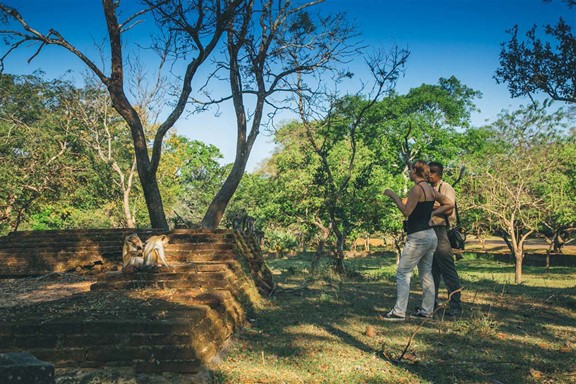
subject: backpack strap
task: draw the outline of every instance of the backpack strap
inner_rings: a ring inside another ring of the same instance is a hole
[[[460,227],[460,219],[459,215],[458,208],[456,201],[454,201],[455,206],[456,220],[457,227]],[[449,216],[444,214],[447,227],[450,227]],[[438,192],[441,193],[441,188],[444,182],[442,180],[441,183],[438,188]]]

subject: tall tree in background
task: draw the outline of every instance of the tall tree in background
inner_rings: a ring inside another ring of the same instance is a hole
[[[538,231],[539,227],[546,218],[551,203],[550,184],[554,183],[560,163],[557,151],[552,150],[558,141],[560,125],[565,116],[560,112],[548,114],[545,106],[536,103],[511,113],[503,112],[498,120],[490,126],[492,133],[483,150],[476,150],[468,159],[469,169],[473,170],[474,176],[464,180],[466,191],[461,197],[469,208],[476,208],[482,211],[492,230],[503,238],[515,259],[515,283],[522,283],[522,266],[526,240]]]
[[[167,213],[169,220],[180,226],[190,227],[198,225],[215,194],[222,185],[230,169],[230,165],[221,166],[219,162],[224,157],[216,146],[195,140],[191,140],[181,135],[172,134],[165,139],[164,159],[159,170],[159,179],[161,183],[163,196],[166,201],[166,206],[172,208],[172,212]]]
[[[408,190],[408,164],[418,159],[434,160],[443,163],[447,168],[453,165],[461,152],[462,142],[462,136],[455,129],[464,130],[469,126],[471,113],[475,109],[474,100],[481,97],[481,93],[468,87],[453,76],[449,78],[440,78],[437,84],[423,84],[418,87],[410,89],[407,94],[396,94],[382,101],[371,115],[372,122],[370,136],[374,138],[386,135],[392,148],[396,149],[396,153],[392,159],[396,168],[396,172],[400,172],[404,178],[404,187],[401,193],[406,194]]]
[[[558,166],[549,175],[550,183],[541,186],[541,192],[546,198],[548,205],[538,231],[550,243],[547,252],[548,257],[551,252],[562,252],[564,245],[575,241],[574,235],[576,231],[576,189],[576,145],[573,125],[576,120],[576,109],[572,108],[567,111],[560,109],[555,113],[559,120],[558,125],[559,131],[565,134],[560,134],[557,141],[547,147],[548,158],[557,159]],[[572,123],[572,132],[568,131],[566,123]],[[549,258],[547,258],[547,268],[549,265]]]
[[[0,192],[0,231],[17,230],[25,217],[31,213],[41,200],[56,200],[69,188],[76,170],[73,163],[75,157],[70,154],[78,152],[78,143],[72,131],[73,119],[67,112],[65,99],[72,96],[73,88],[71,84],[59,81],[49,83],[36,76],[26,76],[18,77],[7,75],[0,77],[0,166],[0,181],[2,185]]]
[[[534,93],[543,92],[554,100],[570,103],[576,103],[576,37],[572,32],[572,26],[561,18],[556,25],[545,25],[546,39],[540,39],[537,35],[537,26],[532,27],[526,34],[524,40],[519,36],[518,25],[509,32],[512,36],[510,41],[501,44],[500,65],[496,72],[495,79],[500,83],[507,83],[511,96],[516,97],[528,96],[532,99]],[[574,9],[576,3],[572,0],[566,0],[565,2],[570,10]]]
[[[362,89],[357,95],[346,97],[338,95],[338,91],[332,92],[326,91],[318,92],[311,97],[305,93],[307,86],[303,81],[302,77],[298,75],[298,110],[300,119],[306,130],[306,137],[313,152],[317,156],[320,163],[316,176],[323,187],[324,204],[328,218],[329,226],[336,236],[335,259],[335,270],[341,274],[345,273],[344,258],[344,250],[346,239],[350,232],[349,220],[343,198],[348,192],[360,159],[358,141],[359,130],[365,122],[366,117],[371,108],[394,88],[398,79],[402,74],[409,55],[408,51],[396,47],[385,53],[378,53],[365,60],[372,75],[372,83],[364,100],[360,102]]]
[[[106,87],[110,95],[113,107],[126,122],[131,132],[135,153],[138,173],[146,201],[151,226],[157,228],[167,228],[168,226],[156,175],[161,158],[163,137],[184,112],[192,92],[192,82],[198,71],[217,46],[220,39],[242,0],[202,0],[191,2],[175,0],[169,1],[159,1],[145,0],[147,5],[134,13],[123,21],[119,21],[120,1],[110,0],[103,0],[102,4],[106,21],[108,41],[109,69],[108,74],[104,65],[99,66],[65,37],[55,29],[51,29],[46,33],[42,33],[29,24],[17,10],[0,2],[0,20],[17,28],[0,31],[8,48],[6,52],[0,56],[0,69],[2,69],[4,60],[10,53],[30,43],[38,43],[38,49],[31,55],[30,60],[37,56],[46,45],[55,45],[64,48],[79,58]],[[125,77],[125,68],[128,61],[124,50],[126,42],[122,40],[125,33],[143,21],[142,16],[151,12],[157,17],[159,32],[155,47],[160,56],[158,74],[162,72],[166,60],[185,61],[184,72],[177,78],[180,84],[176,90],[172,106],[165,120],[159,126],[155,133],[151,155],[148,150],[148,142],[142,117],[130,100]]]

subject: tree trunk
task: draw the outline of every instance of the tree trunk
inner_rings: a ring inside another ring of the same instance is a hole
[[[144,195],[151,226],[153,228],[158,228],[168,230],[168,225],[163,207],[163,203],[157,181],[156,172],[151,170],[150,160],[148,156],[148,150],[146,145],[141,143],[135,138],[135,150],[138,173]],[[133,131],[138,130],[138,127],[132,129]],[[140,132],[142,130],[140,124]]]
[[[123,193],[123,207],[124,213],[126,220],[126,227],[129,228],[135,228],[135,222],[130,210],[130,202],[129,198],[130,192],[129,190],[124,190]]]
[[[314,256],[311,262],[311,269],[312,273],[316,273],[318,269],[319,265],[321,259],[324,254],[324,250],[326,242],[331,234],[332,227],[330,224],[328,227],[324,226],[322,222],[318,216],[314,216],[314,224],[319,228],[321,232],[321,236]]]
[[[334,253],[335,257],[335,263],[334,268],[335,272],[343,276],[346,272],[344,264],[344,254],[345,236],[333,222],[333,227],[336,238],[336,245]]]
[[[396,265],[400,264],[399,263],[402,251],[403,245],[405,242],[405,234],[406,233],[403,232],[399,233],[393,234],[394,247],[396,259]]]
[[[228,204],[238,187],[244,173],[249,153],[245,154],[240,156],[240,159],[237,158],[230,174],[212,201],[201,222],[201,227],[207,229],[215,229],[219,226],[226,208]]]
[[[147,175],[142,176],[140,170],[140,164],[138,167],[142,187],[152,228],[158,228],[168,230],[168,224],[165,215],[161,196],[155,174]]]
[[[477,230],[476,233],[477,240],[478,240],[481,246],[482,252],[486,252],[486,240],[480,230]]]
[[[313,274],[317,272],[320,262],[324,253],[325,243],[326,245],[326,239],[324,238],[324,234],[322,234],[322,236],[318,243],[318,245],[316,249],[316,251],[311,261],[311,271]],[[326,238],[328,237],[327,235]]]
[[[515,255],[515,284],[521,284],[522,282],[522,272],[523,252],[520,250],[516,249],[514,253]]]

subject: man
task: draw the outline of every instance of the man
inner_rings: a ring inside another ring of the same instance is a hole
[[[461,288],[459,276],[456,269],[454,261],[454,255],[449,242],[447,234],[448,226],[456,222],[455,211],[449,216],[432,216],[432,227],[436,234],[438,241],[437,247],[433,257],[432,272],[435,288],[436,305],[438,302],[438,296],[440,280],[443,279],[449,295],[453,292],[456,292],[450,297],[449,306],[444,314],[447,316],[458,316],[462,313],[461,302],[461,293],[456,291]],[[430,172],[428,180],[436,190],[449,198],[456,203],[456,199],[455,192],[452,186],[442,180],[443,172],[443,164],[436,162],[429,162]]]

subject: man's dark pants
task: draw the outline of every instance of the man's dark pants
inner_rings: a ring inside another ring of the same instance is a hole
[[[438,296],[440,280],[443,279],[449,295],[461,287],[459,277],[455,266],[453,253],[447,235],[447,227],[443,226],[434,226],[433,229],[435,230],[438,240],[438,244],[433,258],[432,271],[435,286],[436,302],[438,302]],[[449,303],[449,307],[454,310],[461,311],[461,292],[457,292],[452,295]]]

